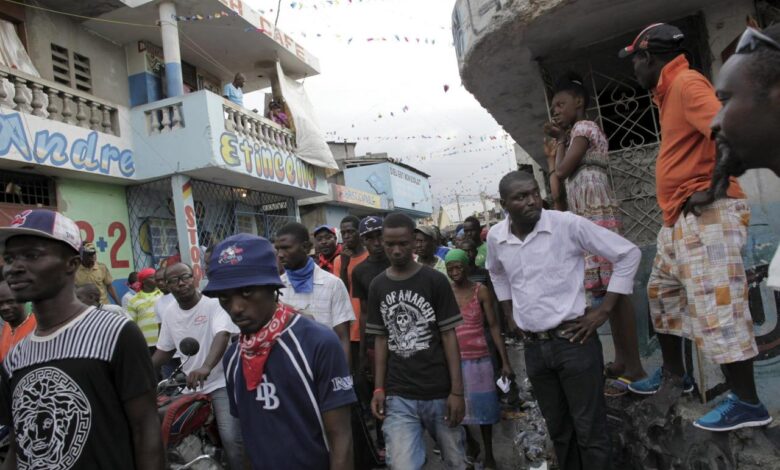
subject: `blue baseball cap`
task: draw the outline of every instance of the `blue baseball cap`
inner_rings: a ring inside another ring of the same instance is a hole
[[[57,212],[45,209],[34,209],[21,212],[12,219],[9,226],[0,228],[0,252],[5,250],[6,241],[13,236],[24,235],[40,237],[65,243],[78,253],[82,245],[82,241],[79,228],[74,221]]]
[[[208,284],[203,291],[207,293],[251,286],[267,286],[284,287],[279,274],[276,256],[271,243],[266,239],[258,236],[242,233],[227,238],[220,243],[216,245],[208,262]]]
[[[360,221],[359,226],[359,235],[362,236],[375,231],[381,231],[383,228],[383,218],[378,216],[367,216]]]
[[[337,233],[336,228],[326,224],[322,224],[324,225],[317,226],[312,233],[313,236],[316,236],[320,231],[325,230],[329,231],[330,232],[334,235],[338,234]]]

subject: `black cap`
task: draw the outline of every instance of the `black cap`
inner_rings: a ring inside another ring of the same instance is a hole
[[[648,26],[642,30],[631,44],[621,49],[618,54],[620,58],[630,57],[637,52],[642,51],[647,51],[651,53],[662,53],[671,52],[679,50],[685,36],[679,28],[665,23],[657,23]]]

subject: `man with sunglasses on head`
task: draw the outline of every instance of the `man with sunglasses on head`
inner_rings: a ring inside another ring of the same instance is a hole
[[[761,31],[748,27],[737,44],[735,52],[722,67],[716,82],[716,93],[723,105],[711,126],[720,150],[718,161],[713,179],[713,188],[717,197],[728,184],[729,178],[743,174],[747,169],[768,168],[780,177],[780,116],[780,24],[775,24]],[[780,291],[780,246],[769,266],[767,286]]]
[[[704,355],[719,364],[732,390],[725,400],[693,424],[697,427],[713,431],[724,431],[767,424],[772,419],[758,399],[753,372],[753,359],[758,353],[747,297],[747,283],[741,252],[746,240],[750,211],[745,195],[735,177],[725,181],[722,198],[715,199],[710,188],[715,165],[716,147],[710,126],[721,106],[709,81],[697,71],[692,70],[682,47],[684,34],[675,26],[659,23],[646,27],[632,43],[618,52],[621,58],[631,58],[636,77],[641,86],[652,91],[654,100],[659,109],[661,141],[656,167],[657,200],[663,214],[663,225],[657,239],[657,252],[647,289],[651,315],[663,356],[663,366],[649,377],[628,385],[633,393],[648,395],[658,394],[661,400],[673,402],[684,392],[691,392],[694,387],[689,371],[684,370],[683,337],[693,340]]]
[[[231,415],[224,374],[221,359],[228,345],[231,334],[238,333],[238,329],[216,299],[205,297],[198,289],[191,267],[183,263],[176,263],[166,268],[164,278],[168,288],[176,301],[167,307],[162,314],[162,323],[156,351],[151,359],[156,369],[170,362],[182,340],[187,337],[195,338],[200,345],[198,353],[188,359],[184,357],[179,357],[184,362],[183,371],[187,376],[187,386],[191,393],[199,392],[210,396],[220,436],[230,469],[234,470],[243,469],[243,449],[239,424],[237,419]]]

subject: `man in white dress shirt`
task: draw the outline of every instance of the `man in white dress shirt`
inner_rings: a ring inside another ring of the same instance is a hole
[[[293,307],[298,311],[333,329],[343,347],[348,364],[350,363],[350,322],[356,319],[347,288],[341,279],[320,268],[308,254],[312,247],[308,231],[305,226],[299,223],[290,223],[281,228],[277,233],[274,243],[278,258],[285,270],[281,277],[284,287],[280,289],[282,302]]]
[[[527,372],[554,444],[560,468],[566,470],[602,470],[610,467],[610,442],[606,426],[606,408],[603,393],[603,364],[602,349],[596,331],[612,314],[619,314],[614,308],[619,296],[632,294],[634,277],[642,255],[635,245],[613,232],[572,213],[544,210],[537,183],[529,173],[514,171],[504,176],[499,184],[500,202],[509,216],[490,230],[487,241],[488,249],[487,263],[496,293],[511,329],[516,331],[526,339],[525,356]],[[584,252],[602,256],[614,264],[614,270],[604,302],[598,308],[586,309],[584,286]]]

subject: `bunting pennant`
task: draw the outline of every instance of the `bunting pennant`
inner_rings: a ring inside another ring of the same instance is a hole
[[[179,15],[171,15],[171,18],[179,22],[184,22],[201,21],[218,19],[231,16],[238,16],[238,12],[228,11],[221,11],[210,14]]]

